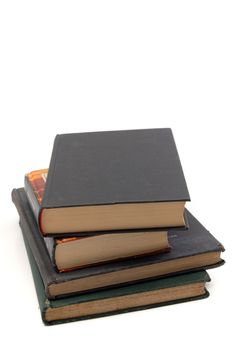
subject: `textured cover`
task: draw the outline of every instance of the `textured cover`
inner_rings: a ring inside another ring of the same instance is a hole
[[[147,129],[143,130],[114,131],[68,134],[57,135],[55,139],[41,208],[51,208],[93,205],[103,205],[125,203],[159,202],[172,201],[186,201],[190,199],[181,165],[171,129]]]
[[[98,303],[99,300],[104,299],[113,298],[121,296],[152,291],[159,289],[164,289],[184,285],[195,283],[204,282],[204,283],[210,281],[209,276],[206,271],[195,272],[184,274],[177,276],[164,278],[146,282],[133,284],[129,286],[119,287],[93,293],[87,293],[84,295],[80,295],[54,300],[48,300],[45,294],[43,282],[35,260],[33,256],[32,252],[26,239],[24,239],[27,252],[32,272],[37,294],[43,322],[47,325],[49,325],[99,317],[116,314],[123,313],[167,305],[188,301],[202,299],[208,297],[209,293],[206,289],[204,294],[199,296],[175,300],[161,303],[145,305],[112,312],[97,314],[92,315],[49,322],[45,318],[45,313],[47,308],[53,308],[65,306],[70,306],[75,304],[79,304],[91,301],[95,301]]]
[[[166,261],[203,253],[207,252],[220,251],[225,249],[187,210],[187,215],[189,226],[189,230],[177,230],[169,231],[169,241],[172,247],[171,251],[166,254],[161,254],[118,262],[114,262],[97,266],[89,267],[78,270],[65,273],[60,273],[56,272],[52,264],[43,238],[39,232],[38,227],[27,200],[24,188],[12,190],[12,198],[18,210],[20,217],[22,233],[28,242],[32,251],[42,277],[46,293],[49,298],[48,287],[50,284],[57,283],[89,277],[125,269],[129,269],[140,266],[155,264]],[[205,268],[212,268],[223,264],[223,260],[216,264],[203,267]]]
[[[24,183],[24,189],[27,195],[29,203],[37,221],[41,208],[41,203],[44,195],[45,185],[45,179],[41,175],[41,170],[37,171],[34,171],[29,174],[25,176]],[[107,231],[93,231],[77,232],[65,233],[64,235],[66,238],[71,237],[78,237],[87,236],[100,235],[108,233],[123,233],[123,230],[109,230]],[[188,222],[186,212],[184,212],[184,226],[181,227],[181,229],[188,229]],[[60,239],[63,235],[55,233],[47,233],[45,237],[56,237]],[[152,231],[160,231],[169,229],[167,227],[159,228],[147,228],[147,232]],[[124,229],[124,232],[144,232],[146,229]],[[47,242],[50,248],[55,245],[52,239],[51,243],[48,238]],[[30,182],[28,176],[32,177]],[[48,169],[43,169],[44,173]]]

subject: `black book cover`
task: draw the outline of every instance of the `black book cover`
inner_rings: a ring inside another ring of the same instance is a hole
[[[191,213],[187,211],[187,217],[189,224],[189,229],[185,230],[174,229],[169,232],[169,241],[172,248],[170,252],[165,254],[161,254],[123,261],[110,263],[97,266],[89,267],[78,270],[65,273],[58,273],[54,268],[47,250],[44,239],[39,232],[38,226],[30,207],[24,189],[13,189],[12,196],[13,201],[17,208],[20,218],[20,225],[24,236],[30,246],[39,269],[44,284],[46,295],[50,298],[57,297],[62,294],[69,294],[77,292],[84,292],[85,289],[75,287],[70,289],[69,293],[60,291],[59,295],[55,295],[52,291],[55,286],[60,284],[65,286],[70,282],[77,282],[81,283],[90,278],[95,287],[91,284],[86,290],[103,288],[109,285],[102,286],[99,282],[101,276],[112,276],[130,269],[132,273],[143,266],[150,266],[151,275],[142,275],[141,279],[152,278],[157,276],[157,267],[162,263],[168,261],[174,262],[179,259],[209,252],[220,252],[224,250],[223,246],[207,231]],[[210,268],[222,265],[224,261],[220,258],[215,264],[196,267],[192,266],[185,272],[203,268]],[[181,270],[173,273],[184,272],[184,270]],[[121,284],[117,282],[112,284]]]
[[[25,184],[24,189],[27,195],[28,200],[35,217],[38,221],[39,212],[40,214],[41,207],[30,183],[27,176],[25,176],[25,180],[24,178]],[[119,233],[123,233],[123,230],[111,229],[113,230],[103,231],[82,231],[66,233],[65,232],[64,237],[80,237],[87,236],[102,235],[108,232],[108,233],[112,233],[116,234]],[[49,248],[51,251],[51,247],[54,246],[53,238],[62,238],[61,233],[57,234],[59,233],[53,232],[55,233],[47,233],[46,236],[46,240],[48,243]],[[134,232],[143,232],[146,230],[145,228],[141,229],[142,228],[136,228],[132,229],[124,229],[124,232],[129,233]],[[147,227],[147,232],[154,231],[158,231],[167,230],[172,227],[166,227],[160,228],[156,227],[152,228],[148,228]],[[186,211],[184,211],[184,226],[178,227],[182,229],[186,229],[190,226],[189,225],[187,218]]]
[[[42,208],[53,208],[94,205],[102,205],[127,203],[186,201],[190,199],[181,165],[171,129],[159,129],[131,130],[67,134],[56,135],[42,204]]]

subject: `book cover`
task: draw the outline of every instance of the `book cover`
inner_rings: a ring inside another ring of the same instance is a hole
[[[147,129],[143,130],[133,130],[98,132],[56,135],[44,193],[39,210],[35,210],[42,233],[61,233],[81,231],[95,231],[113,229],[120,229],[154,227],[184,226],[183,210],[185,202],[190,200],[188,190],[177,150],[171,129]],[[93,218],[87,221],[87,217]],[[170,215],[166,214],[170,211]]]
[[[194,272],[177,276],[133,284],[129,286],[114,288],[112,289],[68,297],[55,300],[50,300],[45,296],[44,285],[38,267],[26,238],[24,239],[34,281],[40,308],[42,320],[46,325],[50,325],[112,315],[162,306],[206,298],[209,294],[205,287],[206,282],[211,281],[206,271]]]
[[[171,129],[148,129],[142,130],[115,131],[69,134],[56,135],[44,196],[42,202],[42,207],[50,208],[72,206],[93,205],[136,202],[188,201],[190,199],[178,154],[172,134]]]
[[[155,255],[118,262],[99,265],[65,273],[60,273],[56,272],[50,258],[43,238],[40,234],[38,227],[28,202],[24,189],[14,189],[11,196],[18,211],[20,218],[22,233],[29,244],[34,256],[42,278],[46,295],[50,298],[56,298],[62,295],[68,295],[74,293],[82,293],[91,290],[96,290],[113,285],[119,285],[152,278],[204,268],[210,268],[220,266],[225,262],[219,256],[224,249],[221,243],[216,240],[192,214],[187,211],[187,215],[189,226],[189,230],[175,230],[169,231],[169,239],[172,249],[169,253]]]
[[[40,206],[42,202],[45,190],[45,187],[48,173],[48,169],[42,169],[38,170],[32,171],[30,173],[26,174],[25,179],[25,191],[27,195],[29,203],[36,217],[40,210]],[[66,238],[82,237],[87,236],[102,235],[108,232],[112,234],[123,233],[123,230],[111,230],[107,231],[98,231],[74,232],[66,233]],[[135,232],[138,233],[145,232],[145,229],[138,229],[131,230],[133,229],[124,230],[124,232],[129,233]],[[62,240],[61,234],[57,234],[56,232],[45,235],[48,237],[54,237]],[[149,228],[148,227],[147,232],[162,232],[162,228]],[[185,226],[180,228],[188,229],[188,222],[186,212],[184,212],[184,220]],[[51,247],[53,241],[49,243]],[[167,230],[169,228],[163,228],[163,229]],[[49,238],[47,241],[49,242]]]

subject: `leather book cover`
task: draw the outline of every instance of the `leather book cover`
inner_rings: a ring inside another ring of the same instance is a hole
[[[30,264],[35,286],[43,322],[47,325],[51,325],[64,323],[99,317],[112,315],[146,309],[189,301],[202,299],[209,296],[209,292],[205,289],[203,294],[164,302],[152,303],[141,305],[133,307],[130,302],[123,308],[115,307],[113,311],[105,312],[99,311],[99,313],[89,313],[89,315],[72,317],[49,321],[46,317],[46,313],[48,309],[63,308],[67,306],[71,308],[77,305],[79,307],[84,303],[94,302],[99,305],[98,309],[100,309],[100,302],[103,301],[126,296],[128,297],[132,295],[135,297],[138,293],[151,292],[151,293],[156,290],[171,288],[179,286],[183,286],[200,283],[205,283],[210,281],[210,278],[206,271],[193,272],[176,276],[164,278],[161,279],[138,283],[127,286],[119,287],[82,295],[77,295],[50,301],[45,294],[44,285],[38,267],[26,238],[24,238],[27,253]]]
[[[20,218],[22,233],[29,244],[35,259],[42,278],[46,295],[50,298],[59,297],[55,295],[51,295],[51,287],[58,285],[65,285],[71,281],[78,284],[83,282],[90,278],[95,278],[96,282],[101,276],[116,275],[123,271],[130,271],[132,273],[143,266],[147,266],[153,269],[151,278],[161,276],[157,274],[157,268],[159,264],[168,261],[175,261],[184,257],[188,257],[209,252],[220,252],[224,250],[222,244],[215,239],[210,232],[205,229],[201,224],[191,213],[187,211],[187,216],[189,224],[189,229],[185,230],[175,230],[169,231],[169,241],[172,247],[171,251],[165,254],[160,254],[118,262],[114,262],[97,266],[89,267],[65,273],[59,273],[54,269],[43,238],[39,231],[38,226],[30,207],[24,189],[22,188],[12,190],[12,199],[18,211]],[[210,268],[222,265],[224,262],[221,258],[216,264],[202,266],[202,268]],[[90,290],[95,290],[105,287],[100,285],[96,287],[82,290],[79,290],[80,293]],[[202,269],[191,266],[186,272],[193,270]],[[149,277],[143,274],[140,279],[148,279]],[[71,294],[62,291],[60,295]],[[122,284],[118,281],[115,285]],[[180,273],[185,271],[175,271]],[[77,287],[74,293],[78,291]],[[125,284],[129,283],[126,280]]]

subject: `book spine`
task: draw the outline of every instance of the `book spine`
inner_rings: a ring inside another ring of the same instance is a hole
[[[27,196],[29,204],[33,212],[39,226],[40,226],[40,219],[41,207],[40,205],[34,189],[33,188],[27,176],[25,176],[25,192]],[[55,268],[57,268],[55,262],[55,252],[56,240],[52,237],[45,237],[44,239],[46,247],[52,263]]]
[[[55,251],[57,244],[57,240],[55,238],[51,237],[44,237],[45,244],[49,255],[53,266],[59,273],[56,263],[55,258]]]
[[[35,193],[27,176],[25,176],[24,181],[24,186],[25,192],[27,196],[28,201],[35,217],[38,223],[39,223],[39,219],[41,208],[41,207],[35,194]]]
[[[26,238],[23,234],[23,238],[28,258],[30,265],[33,278],[37,296],[40,310],[41,312],[41,317],[43,322],[46,323],[45,316],[46,309],[50,306],[50,300],[46,298],[45,293],[43,282],[40,274],[35,261],[32,253],[30,249],[29,244]],[[19,224],[22,230],[23,230],[21,220],[20,220]]]
[[[49,291],[49,285],[54,283],[56,279],[56,274],[51,263],[50,257],[47,250],[45,246],[45,242],[43,238],[39,233],[33,215],[31,214],[32,212],[28,202],[23,206],[24,201],[22,197],[26,196],[21,192],[25,192],[23,189],[19,190],[13,189],[12,194],[12,200],[15,205],[20,217],[20,227],[24,238],[30,246],[35,260],[37,265],[40,272],[41,277],[43,281],[46,297],[49,298],[51,297]]]

